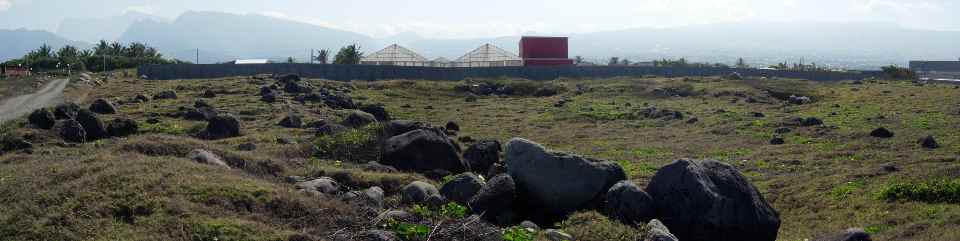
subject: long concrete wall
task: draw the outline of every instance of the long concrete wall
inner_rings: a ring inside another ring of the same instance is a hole
[[[356,65],[281,64],[231,65],[227,64],[185,65],[146,65],[138,68],[138,75],[153,80],[193,79],[216,78],[262,74],[297,74],[304,77],[346,81],[353,80],[417,79],[430,80],[446,80],[455,81],[467,78],[522,78],[534,80],[553,80],[561,77],[572,78],[606,78],[610,77],[651,75],[671,77],[692,76],[712,76],[725,75],[736,72],[749,77],[774,77],[804,79],[822,81],[859,80],[870,77],[879,77],[883,74],[878,71],[867,71],[854,73],[822,72],[778,71],[753,69],[707,68],[684,68],[593,66],[496,67],[476,68],[451,68]]]

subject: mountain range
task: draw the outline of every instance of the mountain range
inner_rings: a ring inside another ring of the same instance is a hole
[[[960,37],[960,32],[907,29],[894,24],[872,23],[827,23],[805,22],[798,23],[752,22],[740,22],[665,28],[638,28],[613,31],[569,34],[571,56],[582,56],[588,60],[599,62],[614,56],[637,61],[683,57],[693,61],[732,63],[743,57],[749,65],[762,66],[786,61],[824,64],[837,67],[856,69],[872,69],[891,64],[906,65],[907,61],[917,59],[956,60],[960,52],[955,43]],[[61,25],[57,33],[70,39],[91,42],[102,36],[106,39],[124,42],[144,42],[161,50],[167,56],[195,62],[199,51],[199,63],[213,63],[242,58],[264,58],[281,60],[291,57],[304,62],[312,49],[327,49],[334,51],[348,44],[359,43],[367,54],[390,44],[397,43],[414,50],[431,59],[439,57],[454,59],[485,43],[491,43],[514,53],[518,52],[518,36],[472,39],[449,39],[427,38],[409,32],[383,38],[375,38],[362,34],[304,23],[254,14],[244,15],[214,12],[186,12],[171,21],[145,14],[126,14],[122,16],[90,20],[71,20]],[[19,56],[43,42],[53,45],[70,43],[85,46],[54,34],[38,31],[17,30],[0,32],[9,35],[21,34],[30,37],[19,37],[18,48],[2,48],[0,58],[5,59]]]

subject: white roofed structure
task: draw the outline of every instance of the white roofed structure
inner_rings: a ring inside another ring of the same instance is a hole
[[[361,64],[368,65],[383,65],[406,66],[430,66],[431,64],[429,60],[417,53],[409,49],[403,47],[396,44],[393,44],[381,50],[361,58]]]
[[[273,62],[267,59],[239,59],[232,62],[235,64],[268,64]]]
[[[523,66],[523,60],[517,55],[504,50],[491,44],[485,44],[459,58],[451,64],[451,67],[493,67],[516,66]]]
[[[439,57],[430,61],[430,66],[433,67],[450,67],[451,63],[452,62],[448,59],[443,57]]]

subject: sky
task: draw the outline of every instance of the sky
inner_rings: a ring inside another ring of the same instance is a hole
[[[550,34],[607,31],[643,27],[672,27],[690,25],[749,21],[784,22],[796,21],[809,22],[877,22],[897,24],[909,28],[960,31],[960,0],[489,0],[475,1],[439,0],[202,0],[0,0],[0,28],[7,29],[23,28],[54,31],[62,20],[72,18],[99,18],[119,15],[132,11],[147,13],[171,19],[186,11],[213,11],[246,14],[260,14],[362,33],[375,37],[383,37],[406,32],[413,32],[425,37],[444,38],[468,38],[506,36],[524,34]]]

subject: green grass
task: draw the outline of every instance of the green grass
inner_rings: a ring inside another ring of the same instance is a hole
[[[916,201],[930,203],[945,203],[960,204],[960,179],[942,180],[913,182],[896,182],[886,185],[880,192],[880,196],[883,200],[892,201]]]

